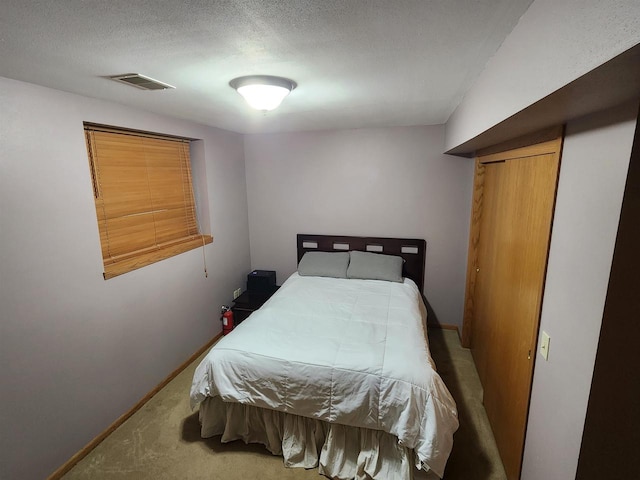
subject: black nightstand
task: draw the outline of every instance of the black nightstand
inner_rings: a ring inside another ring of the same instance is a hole
[[[234,324],[238,325],[252,313],[263,305],[277,290],[280,286],[275,286],[271,292],[254,292],[246,291],[244,292],[234,300],[234,304],[232,308],[234,315]]]

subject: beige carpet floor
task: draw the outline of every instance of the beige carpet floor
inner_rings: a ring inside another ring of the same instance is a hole
[[[208,440],[200,438],[197,412],[192,412],[189,406],[189,387],[198,359],[173,380],[64,476],[64,480],[83,479],[163,479],[224,480],[257,479],[266,480],[285,479],[321,479],[317,470],[288,469],[283,466],[282,458],[271,455],[262,445],[246,445],[240,441],[222,445],[217,437]],[[481,400],[482,393],[476,370],[469,351],[461,347],[457,333],[451,330],[429,329],[430,343],[433,357],[440,373],[458,404],[460,427],[454,438],[454,447],[445,471],[445,480],[501,480],[506,479]]]

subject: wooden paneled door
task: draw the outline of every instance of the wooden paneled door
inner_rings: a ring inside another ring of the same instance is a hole
[[[471,349],[484,390],[484,404],[507,475],[509,480],[518,480],[520,474],[539,322],[559,167],[561,136],[556,139],[538,144],[477,158],[467,284],[463,341]]]

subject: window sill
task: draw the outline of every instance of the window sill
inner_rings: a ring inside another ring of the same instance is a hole
[[[209,244],[213,242],[213,237],[209,235],[200,235],[181,242],[159,247],[149,251],[125,258],[105,260],[103,278],[107,280],[115,277],[160,261],[203,246],[205,244]]]

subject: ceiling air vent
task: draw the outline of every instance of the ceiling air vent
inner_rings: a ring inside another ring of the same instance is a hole
[[[127,73],[129,74],[116,75],[108,77],[113,80],[133,86],[145,90],[156,90],[173,89],[176,87],[137,73]]]

